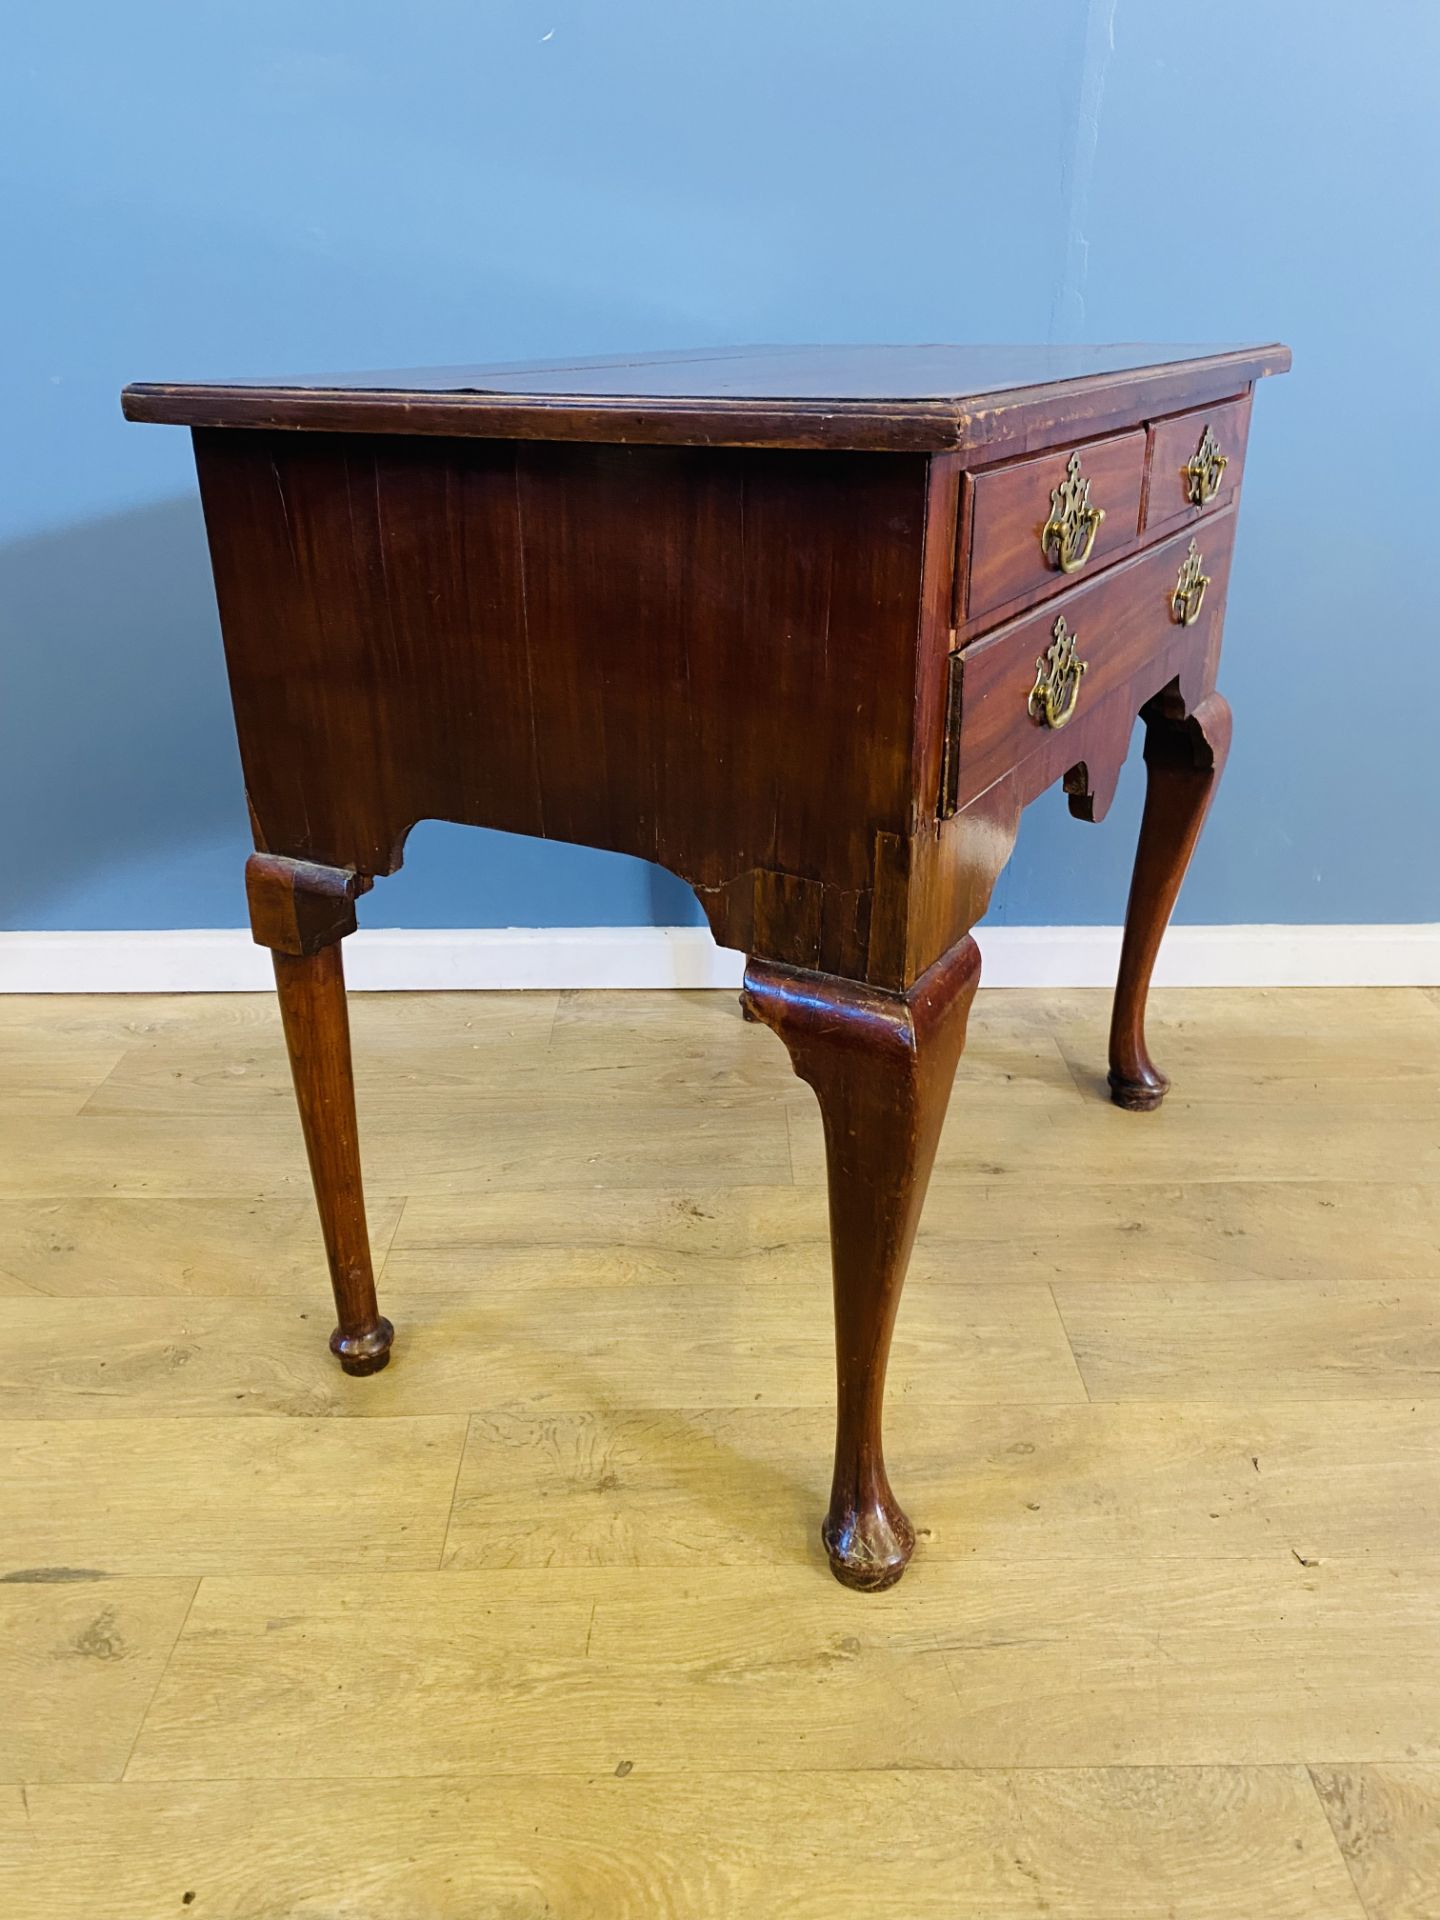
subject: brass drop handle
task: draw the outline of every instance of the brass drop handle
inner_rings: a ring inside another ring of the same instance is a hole
[[[1082,476],[1079,450],[1072,453],[1067,463],[1067,479],[1051,493],[1051,513],[1041,532],[1040,541],[1046,565],[1056,565],[1065,574],[1077,573],[1090,557],[1098,530],[1105,516],[1104,510],[1089,504],[1090,479]]]
[[[1027,700],[1027,713],[1036,724],[1057,730],[1068,724],[1076,710],[1082,677],[1088,669],[1088,663],[1080,659],[1076,651],[1077,637],[1069,629],[1062,614],[1055,622],[1051,643],[1037,661],[1036,679]]]
[[[1214,500],[1218,493],[1229,458],[1222,453],[1212,428],[1207,423],[1196,452],[1185,468],[1186,498],[1193,506],[1203,506]]]
[[[1202,559],[1192,538],[1178,574],[1177,582],[1170,601],[1172,617],[1176,623],[1189,627],[1199,618],[1206,588],[1211,578],[1202,571]]]

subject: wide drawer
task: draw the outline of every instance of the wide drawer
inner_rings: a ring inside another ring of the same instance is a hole
[[[1139,529],[1146,446],[1145,430],[1139,430],[1036,456],[977,473],[972,478],[962,620],[970,620],[1046,589],[1061,590],[1071,576],[1098,571],[1108,557],[1134,542]]]
[[[1145,518],[1146,531],[1155,534],[1233,505],[1239,489],[1249,422],[1250,400],[1248,395],[1232,402],[1155,421],[1151,429],[1151,449]]]
[[[1227,586],[1235,516],[1227,511],[1190,533],[1181,533],[1037,610],[1023,615],[952,657],[951,709],[941,813],[961,808],[1074,722],[1079,760],[1084,718],[1108,696],[1137,681],[1135,710],[1175,673],[1174,656],[1206,651],[1217,638]],[[1160,677],[1149,685],[1144,669],[1153,662]]]

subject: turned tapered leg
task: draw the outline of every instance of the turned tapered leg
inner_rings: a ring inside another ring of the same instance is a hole
[[[339,1319],[329,1344],[346,1373],[362,1376],[387,1365],[394,1333],[390,1323],[378,1312],[363,1197],[347,1007],[339,939],[354,927],[353,897],[365,884],[357,876],[257,854],[246,871],[256,940],[272,947],[278,993],[296,1095]]]
[[[1170,1084],[1149,1058],[1144,1029],[1146,1001],[1157,954],[1228,753],[1231,730],[1231,710],[1221,694],[1211,692],[1186,718],[1173,717],[1162,698],[1145,710],[1147,792],[1128,906],[1111,1026],[1109,1083],[1113,1102],[1132,1111],[1148,1111],[1158,1106]]]
[[[378,1313],[362,1187],[347,1010],[340,945],[331,945],[308,957],[275,952],[273,960],[292,1073],[339,1319],[329,1343],[347,1374],[364,1375],[378,1370],[388,1363],[394,1328]]]
[[[835,1577],[850,1587],[878,1592],[898,1580],[914,1549],[914,1531],[889,1486],[882,1450],[882,1412],[887,1359],[901,1291],[979,974],[979,951],[968,937],[927,971],[904,996],[829,976],[752,959],[746,971],[744,1004],[785,1041],[796,1073],[813,1087],[820,1103],[827,1150],[838,1380],[837,1434],[832,1493],[821,1533]]]

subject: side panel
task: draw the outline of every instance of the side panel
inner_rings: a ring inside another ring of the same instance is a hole
[[[774,958],[899,986],[895,940],[871,954],[876,894],[906,887],[927,462],[922,455],[609,446],[198,429],[194,438],[256,841],[269,852],[378,875],[395,870],[410,826],[429,816],[611,848],[661,862],[695,886],[721,940]],[[880,921],[903,925],[904,897],[882,900]]]

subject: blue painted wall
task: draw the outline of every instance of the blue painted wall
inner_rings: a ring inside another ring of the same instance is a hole
[[[0,924],[21,929],[239,925],[246,826],[186,435],[122,424],[115,397],[124,380],[524,357],[743,340],[1289,339],[1297,369],[1259,394],[1223,679],[1239,717],[1231,768],[1180,912],[1195,922],[1440,919],[1440,872],[1429,815],[1438,692],[1432,552],[1440,478],[1435,329],[1440,306],[1440,10],[1429,0],[1317,6],[1314,0],[733,0],[708,8],[664,0],[155,0],[76,0],[11,19],[0,83],[0,371],[0,797],[5,825]],[[429,824],[412,836],[406,870],[365,903],[370,924],[471,925],[671,922],[696,916],[677,881],[618,857]],[[991,916],[1018,923],[1116,920],[1122,909],[1142,776],[1135,763],[1103,828],[1072,826],[1057,795],[1033,809]]]

